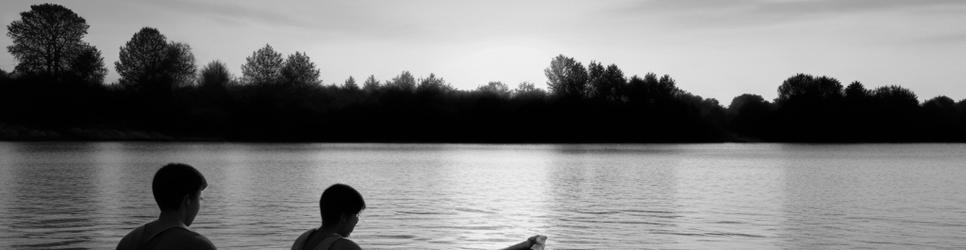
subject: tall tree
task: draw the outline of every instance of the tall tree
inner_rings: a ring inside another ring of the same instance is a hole
[[[593,61],[587,66],[588,76],[588,80],[587,93],[588,97],[595,99],[603,99],[606,94],[607,90],[606,84],[604,81],[605,68],[600,62]]]
[[[119,62],[115,62],[115,68],[121,77],[120,84],[126,88],[144,91],[169,91],[178,86],[190,84],[195,75],[194,57],[188,45],[183,43],[168,43],[164,35],[154,28],[144,27],[131,38],[120,50]]]
[[[247,84],[269,84],[276,83],[281,80],[281,71],[284,61],[282,55],[274,50],[270,45],[266,44],[266,46],[253,52],[252,56],[246,58],[246,63],[242,67],[242,75],[243,81]]]
[[[551,60],[551,66],[544,70],[548,80],[547,84],[553,95],[564,97],[583,97],[585,94],[588,77],[587,71],[583,65],[572,58],[563,55],[559,55]]]
[[[626,85],[627,81],[623,73],[616,64],[610,64],[605,70],[598,87],[599,94],[606,100],[617,101],[621,99],[621,94],[623,86]]]
[[[167,47],[165,59],[162,63],[162,71],[164,79],[171,82],[176,86],[185,86],[192,85],[196,76],[196,70],[195,59],[191,50],[190,46],[184,43],[176,42],[170,42]]]
[[[315,65],[305,53],[296,52],[296,53],[289,56],[284,63],[280,70],[280,74],[282,81],[282,83],[291,86],[304,86],[317,85],[319,82],[319,78],[320,74]]]
[[[21,19],[14,21],[7,26],[8,31],[7,35],[12,38],[13,44],[7,47],[9,51],[19,62],[14,71],[29,75],[42,75],[60,78],[70,71],[87,70],[86,72],[73,72],[74,75],[90,76],[91,80],[96,80],[97,76],[104,69],[95,63],[84,65],[77,65],[77,58],[81,56],[87,57],[80,59],[91,63],[93,47],[82,41],[89,27],[86,20],[67,8],[56,4],[31,5],[31,10],[20,13]],[[84,68],[73,68],[73,66],[91,66]]]

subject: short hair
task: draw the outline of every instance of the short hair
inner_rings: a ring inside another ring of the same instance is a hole
[[[331,224],[337,223],[342,215],[357,214],[366,207],[363,197],[360,193],[350,186],[343,184],[334,184],[326,189],[322,194],[319,203],[322,219],[323,226]]]
[[[158,170],[154,176],[152,184],[152,190],[155,200],[162,211],[169,211],[178,209],[185,195],[194,198],[197,193],[207,187],[207,182],[203,175],[193,167],[189,165],[180,163],[169,163]]]

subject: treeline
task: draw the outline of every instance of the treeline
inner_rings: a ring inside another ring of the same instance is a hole
[[[586,65],[562,55],[552,59],[546,71],[547,91],[525,82],[513,87],[494,81],[473,90],[458,90],[434,74],[418,78],[405,70],[392,79],[380,80],[371,75],[358,81],[352,77],[337,85],[321,83],[319,70],[305,53],[299,52],[284,56],[268,45],[253,52],[241,67],[242,76],[232,77],[225,64],[214,60],[198,70],[189,44],[171,41],[155,28],[142,28],[123,46],[114,67],[121,77],[116,84],[104,84],[105,67],[100,51],[82,40],[88,27],[85,20],[61,5],[44,4],[33,6],[7,27],[14,44],[7,49],[20,62],[10,74],[0,70],[0,138],[22,140],[219,140],[242,141],[368,141],[391,142],[693,142],[748,141],[855,142],[966,141],[966,102],[938,96],[921,104],[911,91],[894,85],[867,91],[858,81],[845,88],[836,79],[799,74],[781,83],[778,98],[771,102],[751,93],[736,97],[726,109],[716,101],[681,91],[670,76],[650,73],[628,77],[616,66],[593,62]]]

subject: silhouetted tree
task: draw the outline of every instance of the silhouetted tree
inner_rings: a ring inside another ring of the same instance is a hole
[[[126,88],[140,91],[159,92],[168,92],[177,87],[191,84],[196,74],[193,55],[188,44],[174,42],[168,43],[165,37],[155,28],[145,27],[135,34],[120,50],[119,62],[115,62],[116,69],[121,77],[120,84]]]
[[[658,80],[657,85],[659,91],[662,94],[669,97],[673,97],[683,93],[683,91],[676,87],[676,81],[669,75],[665,74]]]
[[[728,108],[729,111],[736,112],[741,112],[751,110],[757,110],[768,111],[768,107],[770,104],[766,101],[759,95],[749,94],[743,94],[734,98]]]
[[[568,98],[579,98],[585,96],[587,87],[588,75],[587,71],[581,63],[569,57],[563,55],[559,55],[551,61],[551,65],[544,72],[548,79],[547,83],[551,93],[556,96]]]
[[[956,113],[956,102],[950,98],[946,96],[938,96],[926,101],[922,104],[923,108],[931,112],[936,113],[947,113],[951,114]]]
[[[522,99],[542,99],[547,96],[547,92],[544,90],[536,87],[534,83],[528,82],[520,82],[517,88],[513,90],[512,94],[513,98]]]
[[[892,85],[876,88],[872,93],[872,97],[873,112],[875,116],[873,124],[875,132],[873,135],[877,140],[886,141],[914,141],[921,137],[923,128],[921,123],[923,119],[917,97],[913,92],[899,86]]]
[[[872,128],[876,126],[876,116],[881,116],[875,113],[871,105],[870,91],[865,88],[861,82],[854,81],[845,88],[844,93],[844,107],[843,114],[839,128],[842,132],[841,139],[845,141],[866,141],[873,137],[876,133]]]
[[[769,125],[768,116],[773,110],[772,105],[759,95],[747,94],[743,94],[734,98],[728,108],[728,112],[732,114],[731,123],[731,127],[740,135],[761,138],[768,136]]]
[[[29,75],[42,75],[58,77],[70,69],[76,58],[89,50],[90,46],[83,42],[82,38],[87,34],[88,25],[84,19],[72,11],[60,5],[52,4],[31,5],[31,10],[20,13],[21,19],[14,21],[7,26],[8,34],[13,40],[13,44],[7,49],[19,62],[14,71]],[[97,73],[79,73],[86,75],[91,75]]]
[[[798,74],[785,80],[778,88],[778,97],[775,101],[779,108],[777,116],[778,122],[777,126],[784,130],[778,132],[784,136],[782,140],[799,141],[821,141],[838,140],[843,132],[840,128],[843,113],[842,106],[843,88],[838,80],[825,76],[816,78],[806,74]]]
[[[603,78],[605,71],[604,66],[598,62],[592,61],[587,65],[588,78],[587,91],[587,96],[594,99],[602,99],[606,94],[606,87],[601,85],[604,85]]]
[[[391,80],[386,83],[385,88],[389,90],[394,91],[410,93],[414,91],[416,86],[416,81],[412,74],[408,71],[403,71],[399,75],[395,77]]]
[[[360,90],[360,89],[354,78],[351,76],[349,76],[349,78],[345,80],[343,87],[347,90],[352,91],[356,91]]]
[[[304,85],[318,83],[318,70],[305,54],[299,51],[285,60],[269,46],[256,51],[242,67],[249,85],[235,85],[223,62],[211,61],[196,75],[186,76],[177,72],[194,72],[194,60],[187,45],[167,41],[156,29],[144,28],[122,48],[121,60],[115,64],[122,75],[122,85],[135,89],[171,90],[160,95],[95,88],[79,88],[31,83],[49,79],[23,77],[0,70],[0,124],[22,124],[63,133],[87,127],[157,132],[177,138],[202,138],[218,140],[496,142],[708,142],[728,140],[747,141],[801,141],[824,142],[849,141],[966,141],[966,99],[957,103],[944,95],[919,104],[915,93],[898,86],[887,86],[870,91],[857,81],[843,89],[836,79],[799,74],[786,79],[779,88],[779,97],[771,103],[758,95],[744,94],[734,98],[726,110],[717,100],[703,98],[678,88],[673,77],[651,73],[627,79],[617,66],[591,62],[586,70],[572,58],[557,56],[546,71],[549,87],[555,87],[554,96],[526,81],[511,90],[502,82],[490,82],[471,91],[457,90],[435,74],[417,80],[408,70],[382,85],[371,74],[360,89],[351,75],[343,86],[315,85],[310,88],[285,88],[283,84]],[[69,63],[71,81],[100,82],[103,76],[101,52],[90,46]],[[198,88],[176,88],[198,77]],[[506,124],[526,124],[530,130]],[[86,76],[76,72],[94,72]]]
[[[305,53],[296,52],[296,53],[289,56],[284,63],[280,70],[281,79],[282,83],[291,86],[305,86],[318,85],[320,72],[315,65]]]
[[[676,87],[676,82],[668,75],[663,75],[659,80],[656,74],[652,73],[648,73],[642,78],[635,75],[628,82],[625,93],[630,101],[639,105],[654,107],[665,105],[684,93]]]
[[[232,80],[232,77],[225,64],[221,61],[215,60],[206,65],[200,72],[199,82],[199,87],[203,89],[218,89],[223,90],[229,85]]]
[[[869,96],[869,91],[865,89],[861,82],[855,81],[846,87],[844,93],[844,97],[851,102],[856,102],[867,99]]]
[[[607,67],[597,88],[600,95],[602,97],[606,100],[613,101],[618,101],[621,99],[622,87],[626,85],[627,81],[623,73],[616,64],[612,64]]]
[[[99,86],[103,84],[104,78],[107,73],[101,52],[93,46],[86,46],[71,62],[70,66],[71,70],[68,72],[70,80],[79,82],[89,86]]]
[[[902,87],[894,85],[879,87],[873,91],[873,96],[878,103],[883,106],[893,108],[912,109],[918,107],[919,103],[916,95],[911,91]]]
[[[948,97],[944,96],[938,96],[921,104],[927,118],[925,131],[930,137],[929,139],[933,141],[952,141],[966,139],[966,127],[964,127],[963,121],[959,119],[960,114],[958,113],[955,101]]]
[[[155,29],[145,27],[135,34],[120,50],[120,57],[118,62],[115,62],[115,68],[121,77],[120,84],[128,88],[135,88],[142,84],[148,84],[148,82],[155,81],[159,76],[163,62],[167,56],[167,52],[169,45],[163,35]]]
[[[801,99],[808,103],[827,101],[836,101],[842,97],[842,86],[837,79],[824,76],[818,78],[805,74],[799,74],[785,80],[779,88],[777,102],[786,105],[791,101],[797,99]]]
[[[365,81],[363,86],[363,90],[368,93],[372,93],[380,88],[380,83],[379,81],[375,79],[374,75],[370,75]]]
[[[508,86],[502,82],[496,81],[492,81],[485,85],[479,86],[476,91],[483,94],[503,98],[510,98],[512,93]]]
[[[627,81],[622,72],[616,65],[612,64],[605,68],[603,65],[598,62],[592,62],[588,67],[589,78],[588,91],[589,97],[598,100],[615,101],[620,100],[621,88]]]
[[[252,56],[246,58],[246,63],[242,65],[242,78],[244,83],[249,84],[274,84],[281,80],[281,70],[283,66],[284,60],[281,54],[275,51],[270,45],[266,44],[266,46],[253,52]]]
[[[427,78],[420,79],[419,83],[415,90],[417,94],[424,96],[431,95],[429,96],[445,94],[456,90],[441,78],[436,76],[435,74],[431,73]]]
[[[162,68],[163,76],[173,81],[176,87],[181,87],[193,85],[196,75],[196,68],[194,56],[189,45],[178,42],[171,42],[168,47],[166,56]]]

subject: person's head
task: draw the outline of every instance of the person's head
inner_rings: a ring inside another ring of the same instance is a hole
[[[169,163],[157,171],[153,179],[152,186],[153,195],[159,207],[162,212],[183,212],[185,215],[184,225],[190,225],[200,209],[201,191],[207,187],[207,181],[201,173],[191,166],[179,163]]]
[[[326,189],[322,194],[319,202],[321,213],[323,227],[334,227],[338,229],[338,233],[345,237],[349,236],[358,222],[358,215],[366,206],[363,198],[361,194],[353,188],[344,184],[334,184]]]

